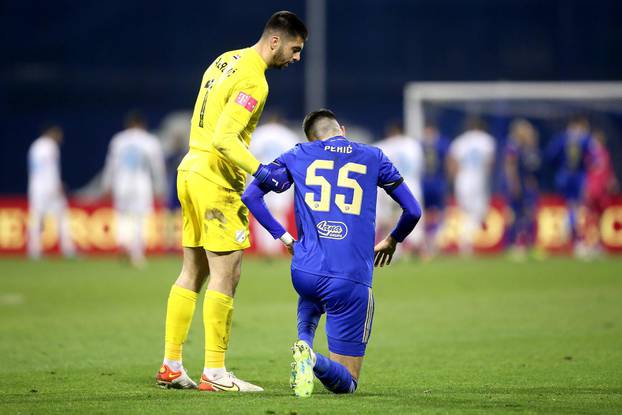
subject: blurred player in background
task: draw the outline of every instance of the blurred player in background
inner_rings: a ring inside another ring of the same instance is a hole
[[[610,204],[612,195],[617,191],[618,185],[611,161],[611,157],[606,144],[606,137],[603,129],[594,129],[592,135],[591,150],[586,165],[587,165],[586,182],[584,195],[587,214],[584,239],[578,253],[583,259],[590,259],[600,253],[600,242],[599,221],[600,217],[604,211]]]
[[[388,125],[386,131],[386,138],[375,144],[389,158],[400,173],[408,187],[418,201],[422,201],[422,190],[421,183],[424,167],[424,157],[421,145],[416,139],[405,135],[400,124],[395,122]],[[377,218],[380,232],[387,232],[394,224],[401,213],[399,206],[393,202],[388,194],[381,192],[378,195]],[[425,236],[425,228],[420,224],[409,236],[405,242],[409,248],[422,250]]]
[[[538,177],[541,161],[538,143],[538,133],[531,123],[524,119],[515,119],[510,125],[506,147],[503,154],[504,188],[507,202],[513,213],[513,217],[508,237],[511,248],[512,257],[516,259],[524,259],[527,247],[533,243],[535,212],[539,192]]]
[[[190,131],[191,117],[192,115],[190,111],[179,111],[168,114],[162,121],[156,134],[161,141],[165,159],[167,188],[166,193],[165,205],[168,211],[162,212],[168,216],[166,221],[167,225],[164,230],[164,245],[169,252],[176,252],[179,248],[178,244],[179,232],[175,224],[180,208],[180,203],[177,194],[176,180],[177,174],[177,167],[185,155],[188,151],[188,138]]]
[[[454,191],[457,204],[463,215],[462,226],[459,243],[460,253],[468,255],[472,253],[473,243],[477,234],[480,230],[489,208],[490,194],[490,188],[489,177],[494,164],[495,148],[495,139],[486,132],[484,123],[479,117],[470,117],[467,121],[465,132],[454,139],[449,148],[448,170],[454,184]]]
[[[231,330],[234,294],[240,277],[243,250],[250,246],[248,235],[248,211],[240,199],[249,173],[271,190],[282,190],[288,178],[285,169],[262,165],[247,148],[263,110],[268,94],[268,86],[265,76],[266,68],[283,68],[300,60],[302,48],[307,37],[307,30],[302,21],[292,12],[276,12],[268,21],[258,42],[251,47],[222,53],[208,68],[203,75],[191,122],[189,151],[178,167],[177,190],[182,209],[183,225],[183,264],[181,272],[170,291],[167,305],[164,360],[155,378],[159,386],[188,389],[197,387],[182,365],[182,347],[187,337],[199,292],[209,276],[203,307],[203,318],[205,333],[204,368],[198,389],[205,391],[226,391],[259,392],[262,388],[239,379],[225,369],[225,358]]]
[[[162,121],[156,135],[160,138],[165,158],[167,178],[166,206],[171,210],[177,210],[180,206],[176,189],[177,167],[185,155],[188,151],[188,139],[190,128],[191,113],[184,111],[169,113]]]
[[[564,198],[569,211],[568,226],[573,242],[577,242],[578,232],[578,211],[584,191],[587,161],[592,141],[589,122],[585,116],[574,116],[569,121],[565,131],[554,137],[546,148],[546,161],[551,164],[555,171],[554,183],[556,191]]]
[[[425,225],[424,229],[429,230],[427,237],[427,250],[430,255],[434,255],[438,249],[437,233],[442,225],[447,193],[446,168],[446,158],[449,146],[449,141],[439,131],[436,125],[432,124],[427,124],[423,131],[422,146],[424,157],[424,172],[422,181],[423,195],[423,200],[426,212]]]
[[[153,212],[155,195],[162,197],[166,187],[166,183],[164,158],[161,144],[158,138],[146,131],[146,122],[138,112],[131,112],[126,119],[126,129],[115,135],[110,142],[103,175],[103,187],[106,192],[111,191],[117,222],[117,239],[119,246],[128,256],[132,265],[139,268],[144,266],[145,260],[145,243],[144,232],[145,224],[149,214]]]
[[[261,163],[268,164],[280,155],[297,144],[299,140],[295,133],[285,125],[280,115],[275,113],[266,118],[266,122],[260,126],[254,131],[249,149],[257,158]],[[269,209],[275,217],[281,223],[287,223],[287,214],[289,213],[293,203],[293,194],[289,192],[282,195],[278,195],[274,193],[267,194],[264,200]],[[274,256],[282,252],[283,247],[281,241],[274,240],[270,234],[263,229],[259,229],[255,234],[255,245],[260,253]]]
[[[61,252],[67,257],[74,257],[75,249],[71,236],[67,212],[67,204],[61,179],[59,146],[63,139],[63,131],[59,126],[53,125],[43,129],[41,137],[37,138],[31,145],[28,152],[28,196],[30,220],[29,225],[28,253],[31,259],[39,259],[42,253],[41,234],[45,217],[50,214],[55,220],[59,235]]]
[[[314,375],[333,393],[352,393],[356,390],[367,343],[371,332],[374,310],[372,287],[373,266],[383,266],[390,263],[398,242],[402,242],[413,229],[421,216],[421,209],[400,174],[383,152],[377,148],[351,141],[344,136],[345,130],[338,122],[331,111],[323,109],[308,114],[302,125],[309,142],[297,146],[277,158],[275,163],[286,167],[295,185],[295,208],[300,241],[295,242],[278,221],[270,214],[262,200],[267,190],[256,179],[246,190],[243,199],[253,214],[275,239],[281,239],[293,254],[292,267],[292,282],[299,295],[298,308],[298,339],[293,346],[293,362],[290,383],[296,396],[309,397],[313,391]],[[403,212],[394,230],[374,248],[377,187],[383,188],[402,208]],[[315,333],[320,317],[326,312],[326,329],[330,358],[312,351]]]

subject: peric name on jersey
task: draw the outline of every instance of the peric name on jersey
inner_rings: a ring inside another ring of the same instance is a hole
[[[339,153],[349,154],[353,152],[352,146],[348,145],[349,146],[337,146],[325,145],[324,147],[324,151],[327,151]]]

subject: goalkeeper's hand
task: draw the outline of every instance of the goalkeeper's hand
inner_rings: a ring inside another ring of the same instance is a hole
[[[264,189],[280,193],[290,188],[291,186],[291,182],[286,168],[273,163],[269,165],[260,164],[257,170],[253,175]]]

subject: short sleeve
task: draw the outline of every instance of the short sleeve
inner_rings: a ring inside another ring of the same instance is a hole
[[[379,164],[378,181],[377,185],[385,190],[385,191],[390,192],[402,183],[403,179],[400,173],[386,155],[379,149],[380,157]]]
[[[460,152],[459,141],[455,139],[448,145],[447,155],[455,159],[459,159],[459,154]]]
[[[486,152],[488,157],[494,157],[495,150],[496,145],[495,138],[489,135],[488,136],[486,142]]]
[[[225,108],[224,113],[242,126],[248,125],[252,116],[258,111],[260,111],[267,97],[267,90],[261,79],[249,78],[245,78],[236,84],[233,89]]]

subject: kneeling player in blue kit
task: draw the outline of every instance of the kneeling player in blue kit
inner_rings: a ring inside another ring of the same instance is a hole
[[[295,188],[295,211],[299,240],[295,241],[273,217],[262,200],[267,191],[256,180],[247,188],[242,199],[256,219],[276,238],[281,239],[293,255],[291,267],[293,285],[299,295],[298,308],[298,339],[292,347],[294,360],[290,382],[296,396],[306,397],[312,394],[314,375],[333,393],[353,393],[356,389],[366,346],[370,336],[374,311],[372,284],[373,266],[389,265],[397,244],[411,232],[421,217],[421,208],[392,163],[379,148],[351,141],[344,136],[345,131],[331,111],[324,109],[308,113],[302,125],[309,142],[297,145],[274,161],[272,167],[286,169]],[[392,233],[374,247],[377,187],[383,188],[403,209],[402,215]],[[313,351],[313,340],[320,316],[327,314],[326,328],[330,358]]]

